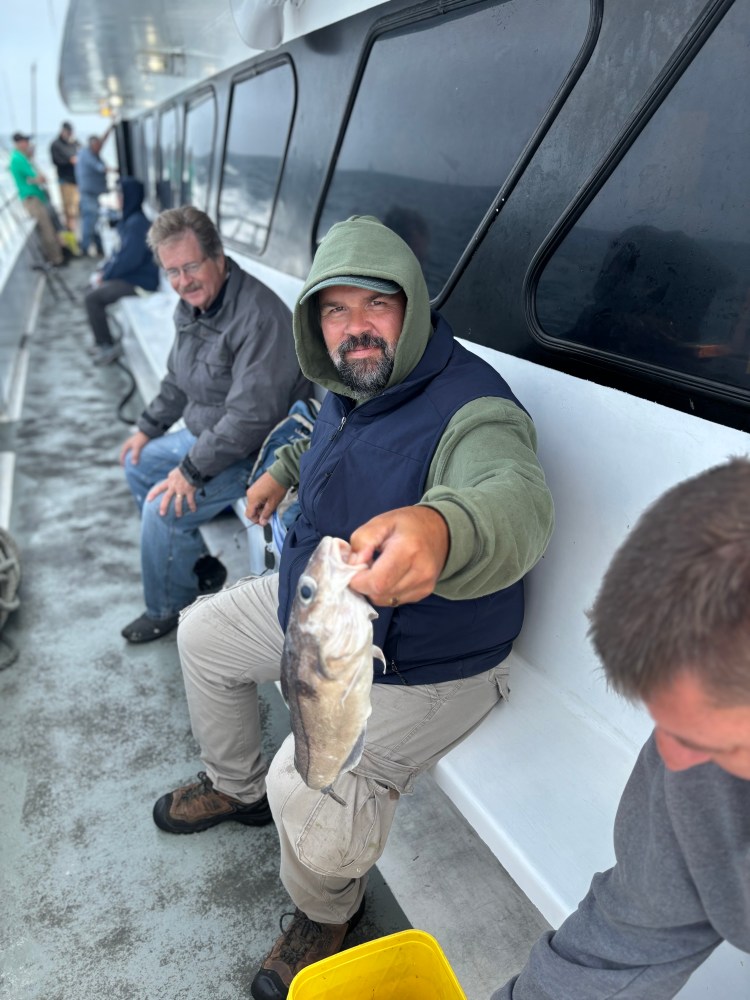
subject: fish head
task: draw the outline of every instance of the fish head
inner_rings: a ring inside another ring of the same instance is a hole
[[[297,633],[306,645],[314,645],[318,651],[319,673],[329,678],[364,649],[370,650],[372,639],[372,620],[378,616],[367,600],[349,587],[350,580],[364,568],[364,564],[351,564],[347,560],[351,547],[342,539],[325,535],[311,556],[297,584],[288,631]]]
[[[378,616],[367,600],[348,586],[353,577],[363,569],[363,564],[349,563],[350,546],[343,540],[327,536],[318,543],[298,581],[286,631],[281,661],[281,690],[289,705],[295,744],[295,766],[309,788],[328,790],[341,772],[357,766],[364,744],[366,723],[371,711],[370,693],[373,679],[373,655],[382,655],[373,648],[372,620]]]

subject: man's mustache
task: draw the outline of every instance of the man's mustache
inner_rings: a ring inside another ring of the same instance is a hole
[[[359,336],[351,335],[339,345],[337,352],[340,357],[351,351],[356,349],[379,348],[385,353],[387,346],[386,342],[383,338],[373,334],[365,333]]]

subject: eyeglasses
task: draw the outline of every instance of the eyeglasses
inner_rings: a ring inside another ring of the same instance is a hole
[[[200,269],[207,258],[203,257],[200,261],[192,262],[177,268],[171,268],[165,269],[165,273],[170,282],[176,281],[182,274],[188,277],[195,275]]]

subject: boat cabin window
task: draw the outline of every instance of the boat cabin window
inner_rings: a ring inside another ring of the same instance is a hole
[[[211,160],[215,140],[216,122],[216,104],[214,94],[210,92],[203,95],[187,106],[185,125],[185,135],[182,167],[181,204],[194,206],[204,211],[207,211],[211,176]]]
[[[581,47],[588,27],[589,5],[567,0],[511,0],[481,4],[419,21],[379,36],[371,49],[343,139],[316,234],[319,242],[333,224],[354,214],[373,214],[401,234],[421,261],[432,299],[437,296],[553,99]]]
[[[219,229],[225,238],[240,243],[256,254],[265,247],[291,125],[295,101],[294,77],[289,63],[285,62],[235,84],[233,89],[219,203]]]
[[[158,209],[158,204],[156,200],[156,181],[157,177],[156,166],[156,124],[155,117],[152,113],[143,120],[143,154],[140,166],[140,178],[144,184],[145,190],[145,199],[153,208]]]
[[[129,173],[134,177],[141,180],[145,177],[145,169],[144,171],[145,158],[143,148],[143,119],[135,119],[129,123],[130,141],[130,150]]]
[[[738,82],[747,78],[750,43],[750,4],[740,1],[730,8],[613,172],[562,241],[540,275],[535,296],[536,318],[543,332],[556,341],[614,355],[620,359],[746,389],[750,387],[750,189],[746,179],[750,154],[750,104],[737,92]]]
[[[157,189],[157,198],[160,210],[164,210],[177,206],[179,195],[179,129],[177,108],[174,106],[161,113],[159,123],[159,179]]]

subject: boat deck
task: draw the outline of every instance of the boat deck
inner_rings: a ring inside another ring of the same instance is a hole
[[[160,795],[193,776],[200,766],[190,729],[174,635],[148,645],[131,647],[120,637],[120,628],[142,611],[137,516],[116,459],[129,427],[117,417],[118,404],[132,385],[126,370],[118,365],[97,369],[84,350],[90,339],[82,302],[92,262],[80,259],[62,272],[77,301],[47,285],[35,328],[25,342],[27,376],[21,418],[4,434],[16,452],[10,529],[22,552],[21,606],[4,630],[21,651],[16,662],[0,673],[0,759],[3,922],[0,931],[0,994],[13,1000],[90,1000],[94,998],[225,1000],[247,996],[254,971],[275,938],[280,915],[292,908],[278,878],[278,842],[273,825],[257,830],[230,823],[197,835],[176,838],[158,831],[151,819],[152,802]],[[444,948],[470,1000],[482,1000],[523,962],[529,947],[546,923],[429,778],[402,804],[384,860],[372,874],[365,918],[348,941],[353,944],[414,925],[433,933]],[[272,683],[261,688],[265,752],[270,758],[288,731],[287,711]],[[240,522],[230,518],[223,530],[222,554],[233,578],[242,575],[247,552],[243,538],[233,540]],[[123,408],[131,419],[142,405],[136,394]]]

